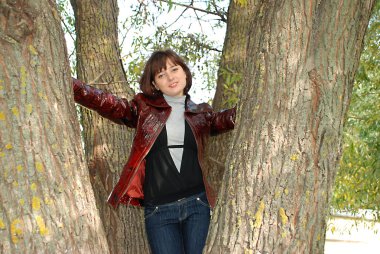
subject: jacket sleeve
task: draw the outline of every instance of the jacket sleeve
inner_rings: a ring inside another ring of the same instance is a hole
[[[235,107],[230,109],[224,110],[218,112],[214,112],[212,117],[211,126],[211,135],[216,135],[234,129],[235,124],[236,112],[236,105]]]
[[[72,78],[74,95],[74,101],[85,107],[95,111],[104,117],[118,124],[124,124],[135,129],[137,120],[137,108],[136,104],[133,99],[130,103],[125,98],[120,98],[109,93],[105,92],[101,90],[85,84],[81,81],[74,78]]]

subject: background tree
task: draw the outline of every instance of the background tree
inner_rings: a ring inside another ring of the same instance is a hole
[[[104,225],[111,253],[148,253],[148,248],[145,233],[143,210],[121,204],[116,211],[105,202],[117,181],[129,153],[132,140],[132,131],[124,126],[117,125],[89,110],[81,107],[81,121],[83,128],[84,149],[98,208]],[[75,16],[77,68],[78,78],[106,91],[110,91],[117,96],[131,99],[134,92],[129,88],[120,55],[118,36],[118,15],[119,11],[117,1],[71,0]]]
[[[246,8],[254,8],[253,15],[246,22],[250,23],[246,68],[244,72],[238,107],[237,125],[234,131],[227,160],[227,165],[218,202],[214,212],[205,253],[323,253],[328,203],[341,151],[343,124],[348,106],[355,74],[358,65],[364,35],[374,1],[340,1],[330,0],[318,2],[278,1],[258,1],[253,5],[248,3]]]
[[[74,106],[71,84],[71,78],[64,37],[60,24],[60,19],[55,5],[52,1],[37,0],[33,1],[2,1],[0,5],[0,174],[0,253],[109,253],[105,234],[96,208],[87,168],[82,159],[82,151],[80,145],[79,127]]]
[[[360,65],[355,80],[347,121],[344,130],[344,142],[342,159],[340,163],[340,168],[337,175],[332,203],[333,208],[346,211],[357,212],[361,209],[369,209],[373,211],[377,214],[377,220],[380,220],[380,117],[379,113],[380,107],[380,54],[379,49],[380,35],[379,31],[380,23],[380,1],[377,1],[367,30],[363,52],[361,56]]]

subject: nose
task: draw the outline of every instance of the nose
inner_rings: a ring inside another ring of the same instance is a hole
[[[173,79],[173,75],[171,73],[167,73],[167,76],[168,80],[172,80]]]

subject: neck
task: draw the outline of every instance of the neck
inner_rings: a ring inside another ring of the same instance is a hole
[[[177,102],[184,102],[186,97],[186,95],[179,96],[175,97],[164,94],[163,95],[166,101]]]

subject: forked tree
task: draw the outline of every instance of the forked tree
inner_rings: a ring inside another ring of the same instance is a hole
[[[326,227],[326,218],[331,191],[341,153],[342,134],[345,115],[348,107],[355,74],[363,44],[363,39],[374,1],[355,0],[349,1],[328,0],[324,1],[288,1],[233,1],[245,4],[245,8],[252,9],[252,15],[245,20],[249,25],[249,31],[246,52],[238,105],[237,125],[233,133],[218,201],[214,212],[205,253],[323,253]],[[240,29],[230,25],[227,29]]]

